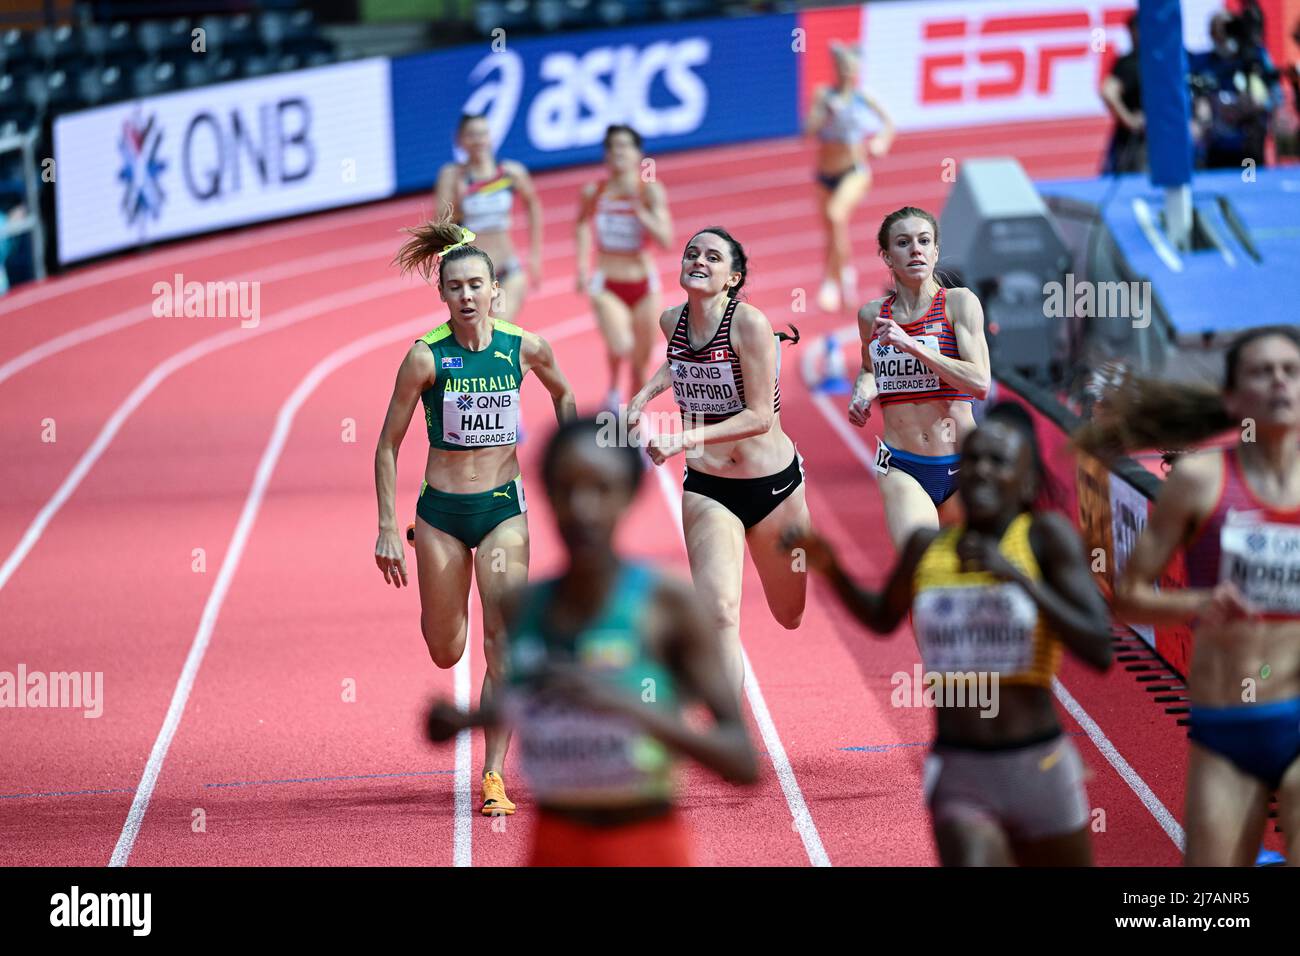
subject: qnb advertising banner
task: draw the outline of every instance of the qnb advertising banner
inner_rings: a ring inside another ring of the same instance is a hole
[[[455,128],[462,113],[486,114],[498,154],[534,169],[599,161],[606,127],[617,122],[631,125],[645,138],[647,153],[792,134],[797,131],[797,53],[793,52],[796,17],[781,15],[574,34],[556,38],[514,41],[509,35],[458,50],[403,57],[392,62],[394,134],[398,191],[422,188],[434,182],[439,166],[453,158]]]
[[[1117,56],[1130,51],[1126,22],[1137,6],[1131,0],[910,0],[903,2],[873,4],[861,8],[862,83],[884,101],[901,129],[921,129],[1105,115],[1105,109],[1097,89]],[[1219,0],[1182,0],[1185,45],[1192,51],[1207,48],[1209,15],[1223,6]]]
[[[67,263],[149,242],[385,197],[394,191],[388,60],[370,59],[127,102],[58,118],[54,125],[56,208],[59,261]]]

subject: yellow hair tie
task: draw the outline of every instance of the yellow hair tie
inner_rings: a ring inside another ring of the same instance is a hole
[[[448,245],[443,248],[440,253],[440,257],[446,256],[450,252],[458,248],[466,245],[473,241],[476,237],[475,233],[462,226],[459,241]]]

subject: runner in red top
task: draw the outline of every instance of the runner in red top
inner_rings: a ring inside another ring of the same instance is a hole
[[[624,365],[628,368],[630,394],[635,394],[646,382],[646,368],[655,342],[655,323],[660,313],[659,276],[646,242],[651,239],[668,249],[673,233],[665,189],[653,177],[653,165],[646,166],[640,134],[626,125],[609,126],[605,138],[607,179],[586,185],[582,193],[577,220],[576,248],[578,292],[588,292],[606,346],[610,380],[605,406],[615,410],[623,400],[618,381]],[[587,278],[592,229],[596,237],[596,271]]]
[[[863,360],[848,410],[850,423],[863,427],[877,398],[883,411],[883,439],[877,439],[876,469],[890,537],[899,549],[919,526],[935,528],[956,519],[956,501],[949,502],[957,488],[961,442],[975,426],[972,401],[987,396],[991,375],[982,308],[976,296],[967,288],[942,288],[934,276],[939,250],[939,226],[932,214],[915,207],[905,207],[885,216],[878,234],[879,253],[895,280],[895,293],[862,306],[858,318]]]
[[[1079,446],[1096,453],[1143,448],[1186,448],[1232,428],[1239,432],[1234,446],[1179,456],[1116,587],[1116,610],[1126,619],[1145,624],[1195,622],[1195,649],[1188,676],[1190,745],[1186,805],[1186,862],[1190,865],[1253,865],[1265,830],[1270,792],[1276,791],[1291,863],[1300,862],[1300,328],[1285,326],[1249,330],[1234,340],[1227,353],[1223,392],[1131,378],[1105,397],[1104,415],[1079,434]],[[1186,547],[1189,587],[1181,591],[1157,589],[1156,583],[1178,547]]]

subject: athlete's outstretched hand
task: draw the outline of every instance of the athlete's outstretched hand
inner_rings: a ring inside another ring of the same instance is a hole
[[[1227,581],[1219,584],[1214,588],[1209,602],[1201,613],[1201,622],[1209,628],[1218,628],[1230,621],[1236,619],[1255,616],[1254,610],[1233,582]]]
[[[375,549],[376,564],[383,574],[386,582],[398,588],[407,585],[408,579],[401,539],[396,531],[385,530],[380,532]]]
[[[810,528],[789,527],[783,532],[780,541],[780,549],[792,552],[798,550],[802,552],[807,567],[820,573],[826,574],[832,571],[838,564],[838,560],[829,543],[819,534]]]
[[[427,738],[432,742],[439,743],[450,739],[467,726],[467,715],[447,699],[438,699],[433,702],[426,717],[425,728]]]

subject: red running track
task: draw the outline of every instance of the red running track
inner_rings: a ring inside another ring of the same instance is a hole
[[[374,565],[373,449],[396,367],[409,341],[445,317],[433,292],[388,267],[399,233],[431,205],[421,196],[190,242],[80,271],[0,300],[0,485],[0,670],[104,672],[103,716],[65,709],[5,710],[0,774],[0,864],[22,865],[520,864],[530,831],[529,797],[521,779],[506,773],[522,812],[502,822],[473,816],[482,738],[466,753],[423,743],[418,718],[431,694],[454,695],[457,674],[432,667],[419,634],[417,594],[385,587]],[[888,706],[889,676],[916,661],[909,634],[880,642],[865,636],[816,585],[801,630],[787,633],[771,620],[749,566],[741,622],[752,670],[750,727],[767,760],[760,784],[737,790],[691,767],[682,774],[682,801],[701,864],[934,864],[919,787],[929,714]],[[751,257],[750,297],[776,324],[795,319],[807,335],[842,325],[846,317],[790,313],[796,287],[815,293],[822,258],[807,146],[787,139],[667,156],[657,162],[683,240],[690,228],[721,222],[742,238]],[[1089,796],[1100,814],[1096,853],[1101,864],[1175,864],[1185,755],[1182,731],[1121,669],[1101,679],[1067,664],[1061,682],[1089,714],[1096,743],[1065,715],[1090,768]],[[905,203],[942,208],[944,159],[1011,153],[1037,178],[1090,174],[1103,141],[1101,124],[1069,122],[905,137],[876,167],[876,184],[853,230],[859,260],[868,264],[879,216]],[[869,581],[881,580],[891,560],[873,481],[848,441],[815,404],[787,351],[782,422],[805,455],[812,515]],[[572,219],[586,168],[538,176],[547,216],[546,278],[519,321],[551,338],[584,408],[593,408],[606,388],[602,350],[584,299],[573,288]],[[261,323],[242,329],[236,319],[152,317],[153,287],[181,272],[187,281],[260,281]],[[667,484],[649,481],[623,531],[628,549],[686,574],[685,557],[673,517],[681,470],[673,465]],[[543,390],[526,385],[525,483],[538,490],[537,449],[553,418]],[[537,490],[530,523],[534,574],[553,572],[560,552]],[[402,509],[412,512],[425,450],[417,422],[398,467]],[[466,678],[476,697],[483,676],[474,597]],[[665,276],[675,275],[675,249],[658,257]],[[871,295],[884,272],[864,266]]]

